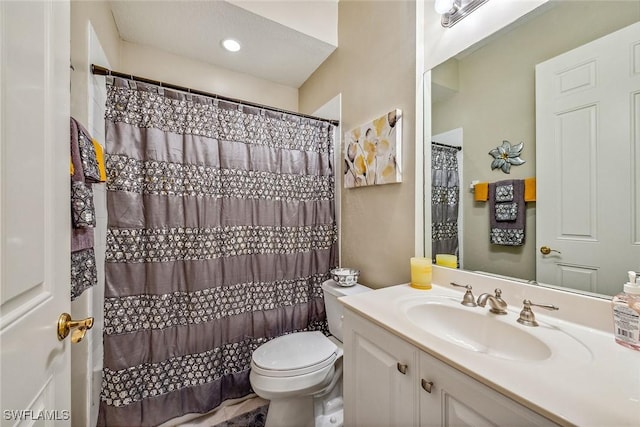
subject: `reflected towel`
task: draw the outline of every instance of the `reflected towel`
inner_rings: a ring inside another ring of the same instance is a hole
[[[96,227],[95,212],[93,198],[93,191],[91,186],[81,181],[72,181],[71,184],[72,223],[74,228]]]
[[[97,271],[94,250],[91,248],[71,253],[71,272],[70,276],[71,288],[71,302],[79,296],[88,288],[97,284]]]
[[[486,182],[482,182],[484,183],[477,183],[474,187],[474,200],[477,201],[486,201],[488,198],[488,185],[490,185]]]
[[[536,180],[535,176],[530,178],[526,178],[524,181],[524,185],[525,189],[524,194],[524,201],[527,202],[536,201]]]
[[[94,228],[72,228],[71,239],[71,251],[73,252],[84,249],[93,248],[94,246]]]
[[[101,182],[101,175],[96,152],[93,140],[87,131],[78,122],[78,143],[82,164],[85,180],[88,182]]]
[[[71,158],[72,180],[77,181],[85,181],[85,177],[84,172],[82,165],[82,159],[79,146],[78,140],[79,130],[77,121],[71,117],[70,122],[70,142]]]
[[[525,202],[532,202],[536,201],[536,177],[532,177],[524,179],[524,198]],[[483,182],[484,183],[479,183],[474,186],[474,201],[488,201],[488,187],[489,183]]]
[[[70,204],[72,216],[71,251],[71,300],[75,299],[87,288],[97,284],[97,278],[95,256],[93,248],[94,242],[95,213],[93,203],[93,193],[91,187],[91,183],[100,181],[101,176],[96,151],[92,139],[86,129],[74,119],[70,117],[71,185]]]
[[[72,183],[71,188],[71,200],[72,222],[73,228],[95,227],[95,212],[93,204],[93,193],[91,187],[91,182],[96,182],[100,180],[100,172],[95,148],[92,140],[82,125],[78,123],[75,119],[70,118],[70,139]]]
[[[500,181],[495,184],[495,202],[510,202],[514,200],[514,193],[513,180],[507,180],[503,181]]]
[[[518,211],[518,207],[517,203],[513,202],[507,203],[497,203],[495,207],[495,215],[497,221],[513,221],[517,219]]]
[[[72,176],[75,181],[100,182],[101,175],[95,146],[92,138],[87,130],[77,121],[73,118],[70,118],[70,131],[71,153],[71,159],[73,170]]]
[[[525,223],[526,217],[524,197],[524,180],[507,180],[489,184],[489,191],[490,243],[492,244],[510,246],[520,246],[524,244],[525,238]],[[501,202],[497,200],[511,199],[509,201]],[[504,189],[498,194],[499,188]]]
[[[94,139],[92,141],[95,151],[97,163],[99,171],[99,178],[100,182],[106,182],[106,170],[104,156],[104,151],[102,145]]]

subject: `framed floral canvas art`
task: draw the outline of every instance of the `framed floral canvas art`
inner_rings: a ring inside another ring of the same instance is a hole
[[[402,140],[401,125],[401,110],[396,109],[380,117],[345,134],[344,157],[345,166],[344,183],[344,188],[351,188],[402,182],[401,169],[401,144]]]

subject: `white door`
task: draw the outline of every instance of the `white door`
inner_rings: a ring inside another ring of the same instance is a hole
[[[37,419],[36,425],[68,425],[70,404],[70,340],[57,340],[57,322],[61,312],[70,312],[69,266],[70,262],[69,161],[69,83],[70,21],[68,1],[49,0],[45,1],[0,1],[0,157],[0,384],[0,425],[30,425]]]
[[[620,292],[628,270],[640,269],[640,152],[640,23],[636,23],[536,66],[536,102],[537,222],[537,281],[609,295]],[[541,250],[544,245],[554,251],[544,255]]]

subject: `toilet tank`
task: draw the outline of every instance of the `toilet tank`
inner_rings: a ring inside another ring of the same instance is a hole
[[[339,297],[357,294],[364,292],[371,291],[371,289],[361,284],[357,284],[349,287],[345,287],[338,285],[336,281],[331,279],[326,281],[322,285],[326,314],[330,333],[341,342],[343,341],[342,329],[343,319],[343,306],[338,300]]]

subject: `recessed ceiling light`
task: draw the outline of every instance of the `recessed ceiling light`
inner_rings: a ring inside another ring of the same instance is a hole
[[[231,52],[236,52],[240,50],[241,46],[239,42],[233,39],[224,39],[222,42],[222,46],[227,50]]]

